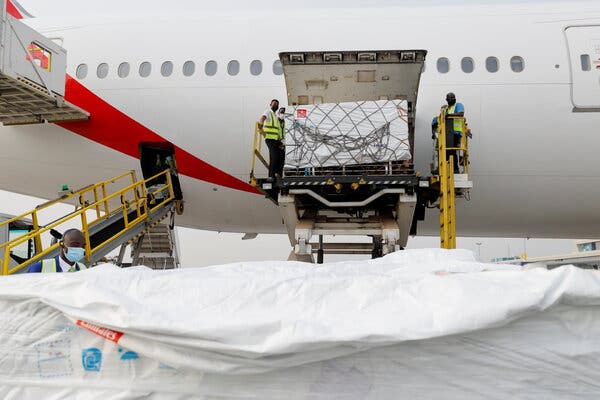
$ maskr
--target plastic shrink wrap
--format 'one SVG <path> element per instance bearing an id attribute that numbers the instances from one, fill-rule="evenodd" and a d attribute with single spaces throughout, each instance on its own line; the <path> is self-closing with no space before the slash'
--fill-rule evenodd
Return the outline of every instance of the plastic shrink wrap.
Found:
<path id="1" fill-rule="evenodd" d="M 211 399 L 215 398 L 304 399 L 488 399 L 492 398 L 597 399 L 600 391 L 600 279 L 598 272 L 566 266 L 552 271 L 479 263 L 466 251 L 418 250 L 395 253 L 378 260 L 315 265 L 289 262 L 241 263 L 214 267 L 159 271 L 138 267 L 122 270 L 108 264 L 74 274 L 33 274 L 0 278 L 0 399 Z"/>
<path id="2" fill-rule="evenodd" d="M 286 168 L 298 168 L 359 165 L 363 164 L 384 163 L 411 159 L 408 135 L 407 102 L 403 100 L 334 103 L 300 106 L 296 106 L 286 111 Z"/>

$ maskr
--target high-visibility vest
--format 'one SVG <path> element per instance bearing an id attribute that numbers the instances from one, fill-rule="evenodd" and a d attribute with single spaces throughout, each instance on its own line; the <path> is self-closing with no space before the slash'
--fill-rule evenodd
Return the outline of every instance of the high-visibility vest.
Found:
<path id="1" fill-rule="evenodd" d="M 274 112 L 270 111 L 270 116 L 266 119 L 262 129 L 265 135 L 265 139 L 280 140 L 282 135 L 282 129 L 279 120 L 276 116 Z"/>
<path id="2" fill-rule="evenodd" d="M 457 118 L 453 118 L 453 130 L 454 134 L 457 134 L 462 135 L 463 131 L 463 123 L 462 119 Z M 456 104 L 452 106 L 447 108 L 447 110 L 446 114 L 454 114 L 455 110 Z"/>
<path id="3" fill-rule="evenodd" d="M 41 272 L 44 273 L 56 273 L 58 268 L 57 267 L 57 260 L 54 258 L 50 259 L 46 259 L 42 261 L 42 267 Z M 85 264 L 80 263 L 76 263 L 76 264 L 79 268 L 79 270 L 84 270 L 88 268 L 84 265 Z M 73 272 L 78 271 L 75 269 L 75 265 L 74 265 L 67 271 L 62 271 L 65 272 Z"/>

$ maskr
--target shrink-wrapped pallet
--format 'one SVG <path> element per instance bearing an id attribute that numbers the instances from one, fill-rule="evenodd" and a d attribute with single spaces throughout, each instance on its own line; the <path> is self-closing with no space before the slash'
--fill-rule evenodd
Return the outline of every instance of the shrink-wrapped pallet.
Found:
<path id="1" fill-rule="evenodd" d="M 290 110 L 286 110 L 286 168 L 311 168 L 355 166 L 369 164 L 383 164 L 395 161 L 407 160 L 411 158 L 407 112 L 407 102 L 403 100 L 372 101 L 295 106 Z"/>

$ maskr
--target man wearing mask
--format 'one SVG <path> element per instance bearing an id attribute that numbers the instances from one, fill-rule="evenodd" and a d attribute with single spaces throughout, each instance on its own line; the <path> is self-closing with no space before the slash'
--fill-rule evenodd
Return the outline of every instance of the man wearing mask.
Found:
<path id="1" fill-rule="evenodd" d="M 59 255 L 53 258 L 44 260 L 33 264 L 28 268 L 27 272 L 31 273 L 64 272 L 72 272 L 85 270 L 86 266 L 78 261 L 83 260 L 85 253 L 84 247 L 85 245 L 85 238 L 82 232 L 77 229 L 70 229 L 65 231 L 60 242 L 61 251 Z"/>
<path id="2" fill-rule="evenodd" d="M 275 178 L 278 174 L 280 177 L 280 166 L 283 167 L 282 148 L 282 128 L 281 123 L 276 114 L 279 108 L 279 102 L 277 99 L 273 99 L 270 104 L 270 106 L 261 116 L 259 123 L 259 128 L 263 132 L 267 146 L 269 150 L 269 178 Z"/>
<path id="3" fill-rule="evenodd" d="M 447 118 L 446 123 L 446 147 L 461 147 L 461 140 L 463 133 L 463 125 L 460 119 Z M 446 100 L 448 105 L 446 109 L 446 117 L 464 117 L 464 105 L 461 103 L 457 103 L 455 94 L 451 92 L 446 95 Z M 454 173 L 459 173 L 458 160 L 458 154 L 456 150 L 447 150 L 447 160 L 452 154 L 454 162 Z M 437 131 L 438 122 L 438 118 L 434 117 L 432 124 L 432 128 L 434 132 Z"/>

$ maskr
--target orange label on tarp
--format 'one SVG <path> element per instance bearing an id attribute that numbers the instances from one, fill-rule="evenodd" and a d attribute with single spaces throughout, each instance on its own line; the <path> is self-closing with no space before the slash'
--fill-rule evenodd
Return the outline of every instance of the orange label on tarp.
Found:
<path id="1" fill-rule="evenodd" d="M 118 343 L 119 339 L 123 336 L 123 332 L 116 331 L 106 328 L 81 320 L 77 320 L 76 323 L 79 326 L 108 340 Z"/>
<path id="2" fill-rule="evenodd" d="M 305 109 L 297 109 L 296 112 L 296 118 L 298 119 L 302 119 L 307 117 L 307 110 Z"/>

